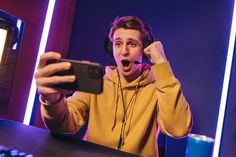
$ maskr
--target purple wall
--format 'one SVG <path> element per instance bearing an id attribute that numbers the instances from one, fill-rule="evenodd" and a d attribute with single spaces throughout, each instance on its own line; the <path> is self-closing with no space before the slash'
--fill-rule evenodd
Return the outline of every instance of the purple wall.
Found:
<path id="1" fill-rule="evenodd" d="M 6 12 L 24 21 L 25 25 L 23 35 L 19 52 L 15 71 L 15 75 L 13 81 L 11 94 L 9 102 L 7 109 L 6 118 L 22 122 L 23 120 L 26 106 L 30 87 L 37 55 L 38 48 L 42 31 L 44 18 L 45 16 L 48 2 L 46 0 L 38 1 L 24 0 L 20 1 L 8 0 L 1 0 L 0 4 L 0 8 Z"/>
<path id="2" fill-rule="evenodd" d="M 200 1 L 158 1 L 154 0 L 144 1 L 128 1 L 124 0 L 116 1 L 105 0 L 99 1 L 77 1 L 77 9 L 75 17 L 69 53 L 69 58 L 76 59 L 85 59 L 102 63 L 105 65 L 110 63 L 109 57 L 105 55 L 103 47 L 104 38 L 111 20 L 118 15 L 134 15 L 138 16 L 149 23 L 157 40 L 161 40 L 164 46 L 166 54 L 169 60 L 176 77 L 181 81 L 183 91 L 191 107 L 194 120 L 194 124 L 192 133 L 203 134 L 211 137 L 215 136 L 216 126 L 222 86 L 223 82 L 223 77 L 227 51 L 232 14 L 233 4 L 233 0 L 227 1 L 215 1 L 214 2 L 204 0 Z M 185 155 L 186 139 L 178 140 L 167 138 L 167 157 L 177 156 L 181 157 Z M 226 139 L 226 143 L 228 142 L 235 147 L 235 142 L 230 141 L 230 139 Z M 222 147 L 222 152 L 225 152 L 224 156 L 230 156 Z M 236 100 L 232 98 L 231 101 L 234 105 Z M 235 138 L 235 128 L 234 130 L 234 140 Z M 235 82 L 231 85 L 235 85 Z M 232 119 L 228 119 L 230 122 Z"/>
<path id="3" fill-rule="evenodd" d="M 27 102 L 32 78 L 35 65 L 41 36 L 45 17 L 48 4 L 48 0 L 42 0 L 38 1 L 26 0 L 17 1 L 13 0 L 0 0 L 0 8 L 6 12 L 21 19 L 25 22 L 25 25 L 19 53 L 16 66 L 10 99 L 8 106 L 6 106 L 7 113 L 3 116 L 5 118 L 22 122 L 24 117 Z M 51 50 L 60 52 L 63 56 L 67 56 L 70 39 L 72 23 L 74 15 L 76 0 L 57 0 L 55 5 L 54 14 L 51 25 L 51 29 L 49 33 L 49 36 L 46 49 L 47 51 Z M 35 125 L 39 127 L 43 127 L 40 114 L 38 109 L 36 118 Z"/>

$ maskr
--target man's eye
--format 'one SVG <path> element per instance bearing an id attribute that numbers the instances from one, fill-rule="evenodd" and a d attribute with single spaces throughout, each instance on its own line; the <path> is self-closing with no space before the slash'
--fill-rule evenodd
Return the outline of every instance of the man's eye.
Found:
<path id="1" fill-rule="evenodd" d="M 130 41 L 129 43 L 128 41 L 128 45 L 132 47 L 136 47 L 137 45 L 138 44 L 134 41 Z"/>
<path id="2" fill-rule="evenodd" d="M 118 41 L 117 40 L 114 44 L 114 45 L 119 47 L 120 46 L 123 44 L 122 42 Z"/>

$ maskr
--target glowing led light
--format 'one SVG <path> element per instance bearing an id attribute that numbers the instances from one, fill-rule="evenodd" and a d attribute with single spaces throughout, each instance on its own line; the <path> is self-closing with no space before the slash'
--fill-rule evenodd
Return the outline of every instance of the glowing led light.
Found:
<path id="1" fill-rule="evenodd" d="M 227 101 L 228 89 L 230 77 L 231 70 L 232 64 L 233 55 L 234 51 L 234 47 L 236 32 L 236 4 L 234 1 L 234 6 L 233 17 L 232 21 L 230 37 L 229 41 L 227 57 L 225 70 L 224 77 L 223 86 L 222 90 L 220 106 L 219 110 L 217 126 L 215 138 L 215 142 L 213 152 L 213 157 L 218 157 L 219 153 L 220 146 L 221 140 L 222 131 L 224 119 L 226 106 Z"/>
<path id="2" fill-rule="evenodd" d="M 21 30 L 22 20 L 17 19 L 19 20 L 17 20 L 17 26 L 19 32 Z M 13 47 L 12 49 L 16 50 L 17 46 L 17 42 L 16 42 Z"/>
<path id="3" fill-rule="evenodd" d="M 45 20 L 42 34 L 39 48 L 36 62 L 35 66 L 34 73 L 36 72 L 38 63 L 39 61 L 40 55 L 42 55 L 44 53 L 47 41 L 49 31 L 52 17 L 55 4 L 55 1 L 57 0 L 50 0 L 48 6 Z M 28 125 L 30 122 L 33 106 L 35 98 L 36 90 L 36 82 L 33 76 L 32 79 L 31 86 L 28 98 L 28 100 L 25 113 L 24 119 L 23 123 Z"/>

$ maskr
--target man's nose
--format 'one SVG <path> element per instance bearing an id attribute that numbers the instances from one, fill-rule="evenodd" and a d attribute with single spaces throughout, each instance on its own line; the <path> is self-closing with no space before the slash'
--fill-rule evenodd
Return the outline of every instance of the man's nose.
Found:
<path id="1" fill-rule="evenodd" d="M 128 54 L 128 47 L 125 43 L 122 48 L 121 53 L 124 57 L 125 56 Z"/>

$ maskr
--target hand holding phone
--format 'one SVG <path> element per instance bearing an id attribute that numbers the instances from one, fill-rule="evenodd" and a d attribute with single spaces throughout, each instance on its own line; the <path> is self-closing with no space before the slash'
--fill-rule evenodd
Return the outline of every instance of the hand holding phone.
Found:
<path id="1" fill-rule="evenodd" d="M 64 59 L 58 59 L 56 60 L 52 59 L 54 60 L 49 60 L 48 59 L 47 64 L 50 64 L 62 62 L 70 62 L 71 64 L 71 68 L 68 70 L 54 73 L 53 76 L 57 75 L 58 76 L 70 75 L 74 75 L 76 76 L 76 80 L 72 83 L 63 83 L 55 85 L 54 86 L 54 87 L 62 89 L 73 90 L 71 91 L 76 91 L 76 90 L 90 93 L 94 93 L 97 94 L 102 93 L 103 89 L 103 77 L 104 73 L 103 71 L 103 67 L 101 64 L 93 62 L 86 62 L 74 60 Z"/>

